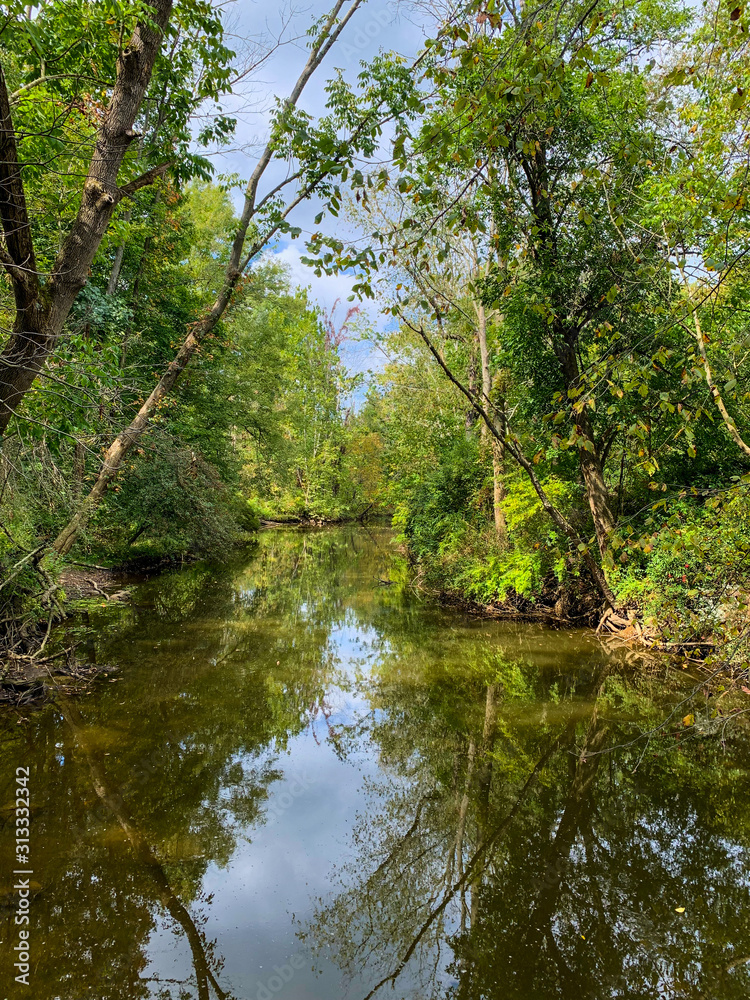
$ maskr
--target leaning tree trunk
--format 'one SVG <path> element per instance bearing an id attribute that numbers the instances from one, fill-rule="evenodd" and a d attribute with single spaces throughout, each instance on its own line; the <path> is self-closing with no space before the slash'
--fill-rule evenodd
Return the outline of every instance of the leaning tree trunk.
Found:
<path id="1" fill-rule="evenodd" d="M 281 223 L 277 222 L 270 230 L 256 238 L 250 247 L 246 246 L 247 235 L 252 221 L 270 195 L 258 203 L 257 198 L 260 182 L 277 148 L 273 137 L 262 152 L 250 178 L 245 194 L 244 206 L 234 238 L 221 292 L 203 317 L 191 325 L 180 349 L 129 426 L 119 434 L 108 448 L 95 484 L 79 509 L 52 544 L 52 548 L 59 556 L 69 552 L 80 533 L 85 527 L 110 483 L 117 475 L 127 454 L 148 428 L 152 416 L 170 392 L 207 335 L 213 331 L 232 301 L 237 287 L 249 263 L 268 243 L 280 229 Z M 288 108 L 295 107 L 308 82 L 364 0 L 351 0 L 351 7 L 339 21 L 339 15 L 349 0 L 336 0 L 312 49 L 307 61 L 286 102 Z M 314 192 L 316 184 L 311 182 L 283 213 L 284 220 L 295 205 Z"/>
<path id="2" fill-rule="evenodd" d="M 127 454 L 146 429 L 152 415 L 171 391 L 175 383 L 199 347 L 201 341 L 214 327 L 219 318 L 214 316 L 217 311 L 221 314 L 227 306 L 222 301 L 231 292 L 226 288 L 206 318 L 190 331 L 181 348 L 152 392 L 142 405 L 133 421 L 113 441 L 105 454 L 100 472 L 92 489 L 74 516 L 53 542 L 53 549 L 62 556 L 70 551 L 79 533 L 84 528 L 110 483 L 117 475 Z"/>

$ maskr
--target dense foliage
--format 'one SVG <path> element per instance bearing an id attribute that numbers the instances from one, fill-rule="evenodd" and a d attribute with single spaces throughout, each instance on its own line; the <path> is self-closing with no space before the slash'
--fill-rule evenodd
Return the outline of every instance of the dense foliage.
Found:
<path id="1" fill-rule="evenodd" d="M 230 321 L 210 340 L 152 426 L 81 539 L 81 549 L 99 558 L 132 559 L 147 555 L 218 554 L 258 524 L 258 515 L 336 518 L 354 513 L 359 499 L 346 453 L 345 405 L 352 388 L 323 318 L 301 293 L 292 293 L 285 271 L 270 258 L 253 269 Z M 14 545 L 34 546 L 73 513 L 88 480 L 97 474 L 100 454 L 127 414 L 149 391 L 154 376 L 172 357 L 174 333 L 205 305 L 218 279 L 235 219 L 227 192 L 198 183 L 181 195 L 168 188 L 151 193 L 128 223 L 131 231 L 116 292 L 107 295 L 108 273 L 104 265 L 77 301 L 66 343 L 55 359 L 54 375 L 32 391 L 15 435 L 5 440 L 6 482 L 4 521 Z"/>
<path id="2" fill-rule="evenodd" d="M 13 587 L 30 587 L 51 551 L 99 561 L 223 553 L 266 520 L 336 520 L 390 513 L 422 581 L 478 601 L 543 605 L 570 619 L 629 610 L 683 642 L 723 631 L 735 659 L 743 661 L 750 559 L 750 387 L 747 314 L 748 14 L 743 5 L 710 2 L 700 12 L 671 0 L 584 4 L 563 0 L 535 7 L 485 0 L 456 4 L 413 65 L 383 53 L 353 81 L 340 72 L 327 84 L 327 116 L 316 122 L 296 101 L 359 3 L 341 1 L 310 33 L 310 60 L 288 98 L 280 97 L 268 145 L 256 162 L 238 218 L 229 183 L 214 179 L 201 148 L 221 145 L 236 127 L 220 103 L 243 73 L 225 38 L 221 10 L 196 1 L 158 2 L 167 26 L 135 119 L 140 139 L 124 154 L 113 208 L 90 267 L 44 363 L 4 418 L 0 556 Z M 11 343 L 21 337 L 23 278 L 9 212 L 18 189 L 8 164 L 19 160 L 42 302 L 90 197 L 80 183 L 94 145 L 104 142 L 130 38 L 153 29 L 146 5 L 51 4 L 39 10 L 9 4 L 0 46 L 13 148 L 6 144 L 0 185 L 6 248 L 0 310 Z M 376 299 L 388 318 L 365 336 L 387 361 L 366 384 L 347 370 L 345 343 L 357 308 L 325 314 L 293 287 L 272 253 L 279 235 L 301 236 L 289 212 L 314 194 L 322 209 L 308 238 L 309 260 L 321 273 L 355 269 L 358 294 Z M 271 160 L 286 163 L 287 179 L 265 194 L 257 186 Z M 349 244 L 334 221 L 341 212 L 357 235 Z"/>
<path id="3" fill-rule="evenodd" d="M 414 82 L 426 104 L 425 115 L 396 129 L 392 168 L 364 181 L 357 193 L 357 219 L 373 233 L 367 250 L 321 233 L 313 243 L 318 269 L 359 266 L 361 295 L 381 297 L 395 321 L 383 345 L 394 361 L 383 377 L 380 399 L 390 497 L 406 542 L 431 580 L 481 601 L 545 599 L 562 612 L 580 574 L 608 605 L 641 610 L 652 626 L 671 625 L 679 638 L 698 640 L 718 628 L 741 634 L 747 625 L 750 422 L 746 290 L 747 218 L 747 12 L 743 6 L 709 5 L 698 16 L 671 3 L 555 4 L 538 8 L 489 3 L 466 5 L 429 44 Z"/>

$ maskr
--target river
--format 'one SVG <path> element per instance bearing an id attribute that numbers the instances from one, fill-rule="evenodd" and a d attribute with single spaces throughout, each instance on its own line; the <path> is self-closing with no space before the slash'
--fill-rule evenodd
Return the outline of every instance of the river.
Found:
<path id="1" fill-rule="evenodd" d="M 376 997 L 418 1000 L 603 1000 L 607 998 L 746 998 L 750 993 L 750 751 L 741 732 L 721 727 L 711 704 L 684 707 L 693 680 L 666 660 L 607 649 L 589 632 L 481 619 L 438 606 L 412 590 L 388 529 L 342 528 L 327 531 L 265 531 L 256 550 L 223 566 L 196 565 L 140 583 L 126 606 L 89 607 L 87 623 L 67 626 L 91 660 L 121 667 L 84 696 L 0 719 L 0 927 L 0 1000 L 331 1000 Z M 15 875 L 15 769 L 27 767 L 31 818 L 28 875 Z M 19 882 L 28 882 L 29 986 L 17 982 Z"/>

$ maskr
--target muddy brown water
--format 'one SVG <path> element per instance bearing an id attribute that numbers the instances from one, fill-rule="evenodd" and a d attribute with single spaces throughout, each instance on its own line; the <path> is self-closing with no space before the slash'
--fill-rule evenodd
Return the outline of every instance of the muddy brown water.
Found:
<path id="1" fill-rule="evenodd" d="M 128 606 L 89 607 L 84 646 L 91 660 L 120 663 L 122 672 L 84 697 L 0 720 L 0 1000 L 329 1000 L 376 997 L 421 1000 L 604 1000 L 608 998 L 747 998 L 750 994 L 750 753 L 742 733 L 718 728 L 709 704 L 695 703 L 696 727 L 682 726 L 688 681 L 665 662 L 608 652 L 591 633 L 481 620 L 437 606 L 412 593 L 389 531 L 343 528 L 319 531 L 267 530 L 255 550 L 225 566 L 194 566 L 144 582 Z M 16 768 L 29 768 L 29 875 L 16 874 Z M 19 947 L 28 946 L 29 987 L 16 981 Z M 30 883 L 23 912 L 18 881 Z"/>

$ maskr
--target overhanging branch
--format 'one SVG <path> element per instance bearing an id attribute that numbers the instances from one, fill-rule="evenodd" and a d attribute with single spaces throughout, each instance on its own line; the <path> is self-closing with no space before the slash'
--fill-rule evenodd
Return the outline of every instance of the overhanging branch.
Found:
<path id="1" fill-rule="evenodd" d="M 131 197 L 139 190 L 154 183 L 159 177 L 163 176 L 171 165 L 171 161 L 161 163 L 157 166 L 152 168 L 133 180 L 118 188 L 120 198 Z"/>

